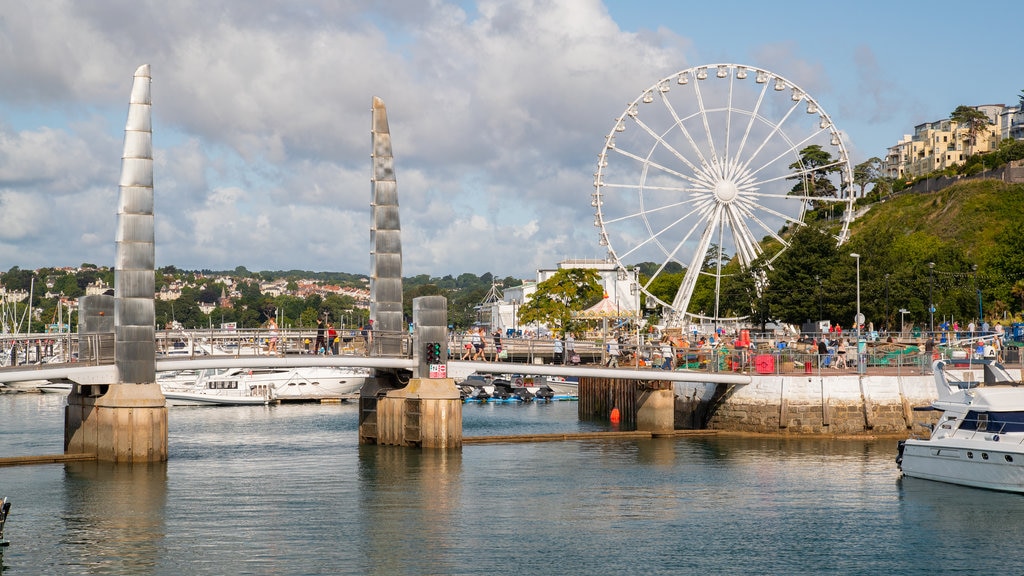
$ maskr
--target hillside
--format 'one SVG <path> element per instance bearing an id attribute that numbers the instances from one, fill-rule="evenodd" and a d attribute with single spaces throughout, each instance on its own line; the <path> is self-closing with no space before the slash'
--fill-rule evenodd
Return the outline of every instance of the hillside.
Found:
<path id="1" fill-rule="evenodd" d="M 935 242 L 927 252 L 933 254 L 942 250 L 952 250 L 960 253 L 966 261 L 983 266 L 990 263 L 999 245 L 997 240 L 1001 233 L 1024 226 L 1024 184 L 1007 184 L 994 180 L 975 180 L 954 185 L 937 192 L 921 194 L 910 193 L 895 196 L 888 200 L 875 204 L 851 225 L 851 242 L 859 244 L 887 238 L 902 239 L 912 238 L 917 241 Z"/>

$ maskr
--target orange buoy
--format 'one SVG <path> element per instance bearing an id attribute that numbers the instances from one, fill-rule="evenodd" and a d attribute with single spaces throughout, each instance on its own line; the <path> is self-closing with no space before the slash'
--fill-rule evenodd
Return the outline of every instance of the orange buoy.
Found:
<path id="1" fill-rule="evenodd" d="M 617 425 L 620 421 L 620 412 L 618 408 L 612 408 L 610 415 L 610 422 Z"/>

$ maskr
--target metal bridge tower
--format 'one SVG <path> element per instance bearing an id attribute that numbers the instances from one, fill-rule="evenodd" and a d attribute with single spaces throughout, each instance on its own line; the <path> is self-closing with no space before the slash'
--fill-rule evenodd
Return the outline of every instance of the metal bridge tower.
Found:
<path id="1" fill-rule="evenodd" d="M 65 409 L 65 453 L 95 453 L 99 460 L 118 462 L 155 462 L 167 460 L 167 410 L 164 397 L 155 377 L 155 314 L 154 295 L 155 275 L 153 174 L 150 77 L 150 65 L 142 65 L 135 71 L 126 126 L 121 170 L 117 228 L 114 299 L 114 350 L 118 379 L 108 385 L 74 387 Z"/>

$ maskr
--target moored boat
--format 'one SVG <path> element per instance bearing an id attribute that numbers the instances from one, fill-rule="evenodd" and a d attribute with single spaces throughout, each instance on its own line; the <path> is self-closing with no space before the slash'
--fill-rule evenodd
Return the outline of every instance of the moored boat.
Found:
<path id="1" fill-rule="evenodd" d="M 968 365 L 956 364 L 964 378 L 959 378 L 951 371 L 954 365 L 949 359 L 934 362 L 934 375 L 938 396 L 929 408 L 943 412 L 927 439 L 911 438 L 898 443 L 897 463 L 905 476 L 995 490 L 1024 493 L 1024 389 L 1020 381 L 994 360 L 974 360 Z M 979 370 L 983 377 L 980 381 L 975 379 Z"/>
<path id="2" fill-rule="evenodd" d="M 292 367 L 288 368 L 228 369 L 204 370 L 194 374 L 188 371 L 171 374 L 162 374 L 158 380 L 169 405 L 259 404 L 274 401 L 304 401 L 336 399 L 358 392 L 370 374 L 369 369 L 342 367 Z"/>

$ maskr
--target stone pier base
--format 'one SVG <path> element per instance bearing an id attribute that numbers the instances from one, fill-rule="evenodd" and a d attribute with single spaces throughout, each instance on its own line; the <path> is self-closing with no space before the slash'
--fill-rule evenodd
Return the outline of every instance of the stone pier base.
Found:
<path id="1" fill-rule="evenodd" d="M 411 379 L 407 386 L 401 389 L 388 391 L 385 397 L 378 399 L 376 405 L 376 417 L 374 434 L 377 444 L 447 449 L 462 447 L 462 400 L 453 379 L 421 379 Z"/>
<path id="2" fill-rule="evenodd" d="M 661 434 L 672 435 L 674 428 L 674 392 L 672 388 L 668 387 L 663 389 L 647 390 L 641 393 L 637 402 L 636 431 L 650 431 L 655 437 Z"/>
<path id="3" fill-rule="evenodd" d="M 98 460 L 114 462 L 162 462 L 167 460 L 168 435 L 167 410 L 164 397 L 158 384 L 130 384 L 121 383 L 106 385 L 76 385 L 68 398 L 68 403 L 65 409 L 65 453 L 95 453 Z"/>

